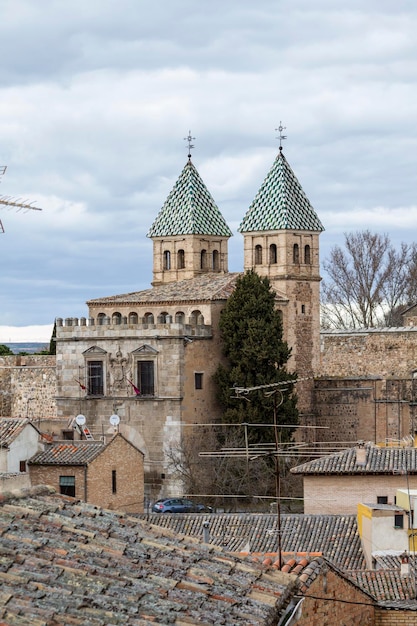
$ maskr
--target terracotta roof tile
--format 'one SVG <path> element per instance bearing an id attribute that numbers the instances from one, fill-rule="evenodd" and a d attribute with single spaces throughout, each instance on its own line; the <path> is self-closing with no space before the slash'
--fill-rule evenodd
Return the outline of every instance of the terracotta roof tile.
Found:
<path id="1" fill-rule="evenodd" d="M 0 509 L 0 623 L 14 624 L 116 624 L 141 625 L 154 623 L 163 624 L 228 624 L 253 626 L 273 623 L 293 584 L 293 577 L 272 570 L 267 572 L 259 564 L 243 562 L 237 556 L 223 553 L 215 546 L 211 547 L 147 523 L 144 519 L 101 509 L 74 499 L 54 494 L 51 489 L 38 487 L 19 496 L 13 495 Z M 28 510 L 36 511 L 37 515 L 26 514 Z"/>
<path id="2" fill-rule="evenodd" d="M 281 546 L 284 553 L 303 553 L 307 556 L 312 553 L 320 552 L 328 559 L 343 569 L 363 569 L 365 564 L 355 515 L 326 515 L 282 514 L 281 519 Z M 143 516 L 153 524 L 195 537 L 202 537 L 202 522 L 209 521 L 210 544 L 218 545 L 231 552 L 247 552 L 247 545 L 251 554 L 277 553 L 278 516 L 271 514 L 212 514 L 208 515 L 194 514 L 152 514 Z"/>
<path id="3" fill-rule="evenodd" d="M 22 431 L 26 425 L 30 424 L 37 430 L 35 426 L 31 423 L 29 419 L 25 418 L 0 418 L 0 447 L 8 447 L 16 438 Z"/>
<path id="4" fill-rule="evenodd" d="M 102 452 L 105 446 L 104 443 L 96 441 L 83 441 L 59 442 L 45 445 L 45 449 L 35 454 L 28 463 L 30 465 L 86 465 Z"/>
<path id="5" fill-rule="evenodd" d="M 405 473 L 406 470 L 409 474 L 417 473 L 417 448 L 408 448 L 380 447 L 373 445 L 366 445 L 366 466 L 358 465 L 356 461 L 356 448 L 352 448 L 310 461 L 295 467 L 290 470 L 292 473 L 299 474 L 317 475 L 330 474 L 364 474 L 368 473 L 377 474 L 382 474 Z"/>

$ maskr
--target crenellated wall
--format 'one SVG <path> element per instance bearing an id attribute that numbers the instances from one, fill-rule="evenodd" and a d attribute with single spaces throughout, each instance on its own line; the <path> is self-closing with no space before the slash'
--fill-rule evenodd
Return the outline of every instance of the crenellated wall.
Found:
<path id="1" fill-rule="evenodd" d="M 216 415 L 215 391 L 211 377 L 220 357 L 220 340 L 215 331 L 219 311 L 213 313 L 214 326 L 170 323 L 147 324 L 111 324 L 109 319 L 98 325 L 83 319 L 58 320 L 57 339 L 60 346 L 57 357 L 37 355 L 0 357 L 0 416 L 30 417 L 49 432 L 61 434 L 70 419 L 79 413 L 85 413 L 98 433 L 107 429 L 109 416 L 116 410 L 129 428 L 134 428 L 153 450 L 159 468 L 164 466 L 164 458 L 155 452 L 173 429 L 170 423 L 211 421 Z M 323 427 L 314 431 L 308 428 L 305 435 L 320 441 L 342 442 L 395 440 L 414 433 L 417 426 L 417 325 L 408 327 L 349 332 L 321 332 L 320 361 L 314 378 L 299 384 L 297 391 L 302 405 L 311 409 L 304 414 L 303 423 Z M 120 381 L 121 363 L 129 369 L 129 355 L 145 343 L 157 351 L 160 392 L 159 398 L 137 400 L 126 380 Z M 106 351 L 108 396 L 101 398 L 88 398 L 77 381 L 84 376 L 84 352 L 94 345 Z M 194 389 L 194 372 L 204 372 L 204 390 Z M 147 471 L 155 474 L 156 482 L 160 482 L 161 469 L 154 471 L 148 457 L 145 461 Z M 180 387 L 185 394 L 181 398 Z"/>

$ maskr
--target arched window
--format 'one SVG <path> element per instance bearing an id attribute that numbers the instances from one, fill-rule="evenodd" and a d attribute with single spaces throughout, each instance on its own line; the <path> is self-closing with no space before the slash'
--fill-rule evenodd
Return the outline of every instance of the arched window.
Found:
<path id="1" fill-rule="evenodd" d="M 212 267 L 214 271 L 218 271 L 220 269 L 219 258 L 219 254 L 218 250 L 214 250 L 212 253 Z"/>
<path id="2" fill-rule="evenodd" d="M 144 323 L 149 324 L 154 324 L 154 317 L 152 313 L 149 312 L 144 315 Z"/>
<path id="3" fill-rule="evenodd" d="M 293 263 L 295 264 L 299 264 L 300 260 L 299 253 L 299 246 L 296 242 L 293 247 Z"/>
<path id="4" fill-rule="evenodd" d="M 305 245 L 304 252 L 304 263 L 308 265 L 311 264 L 311 254 L 310 247 L 309 245 Z"/>
<path id="5" fill-rule="evenodd" d="M 135 312 L 130 312 L 128 318 L 129 320 L 129 324 L 137 324 L 138 322 L 138 314 Z"/>
<path id="6" fill-rule="evenodd" d="M 99 325 L 103 325 L 105 317 L 106 317 L 105 313 L 99 313 L 97 316 L 97 324 Z"/>
<path id="7" fill-rule="evenodd" d="M 164 311 L 165 312 L 161 312 L 158 317 L 158 322 L 161 323 L 167 323 L 167 319 L 169 315 L 168 312 Z"/>
<path id="8" fill-rule="evenodd" d="M 163 254 L 163 269 L 166 270 L 170 270 L 171 268 L 171 255 L 169 250 L 165 250 Z"/>
<path id="9" fill-rule="evenodd" d="M 200 259 L 200 269 L 206 269 L 207 267 L 207 252 L 204 248 L 201 252 Z"/>
<path id="10" fill-rule="evenodd" d="M 177 323 L 181 323 L 181 324 L 185 322 L 185 316 L 184 312 L 180 311 L 175 314 L 175 322 Z"/>
<path id="11" fill-rule="evenodd" d="M 180 269 L 184 269 L 185 267 L 185 254 L 183 249 L 179 249 L 177 253 L 177 268 Z"/>
<path id="12" fill-rule="evenodd" d="M 276 244 L 271 244 L 269 248 L 269 263 L 272 264 L 276 264 L 277 262 L 277 248 Z"/>
<path id="13" fill-rule="evenodd" d="M 122 320 L 122 316 L 121 313 L 117 312 L 114 312 L 112 316 L 112 324 L 118 325 L 121 324 Z"/>
<path id="14" fill-rule="evenodd" d="M 258 245 L 255 246 L 255 264 L 257 265 L 262 264 L 262 246 L 258 244 Z"/>
<path id="15" fill-rule="evenodd" d="M 194 310 L 191 314 L 190 319 L 190 324 L 194 326 L 198 325 L 199 324 L 204 324 L 204 319 L 201 313 L 202 312 L 198 310 Z"/>

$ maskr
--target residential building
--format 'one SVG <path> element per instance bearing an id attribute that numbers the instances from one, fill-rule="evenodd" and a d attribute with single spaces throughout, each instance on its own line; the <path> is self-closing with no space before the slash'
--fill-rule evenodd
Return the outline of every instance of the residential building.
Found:
<path id="1" fill-rule="evenodd" d="M 358 447 L 353 447 L 327 456 L 323 456 L 292 468 L 290 472 L 303 477 L 304 511 L 309 514 L 336 514 L 343 515 L 356 514 L 358 503 L 381 504 L 394 505 L 397 490 L 409 486 L 410 489 L 417 489 L 417 447 L 396 447 L 368 444 L 363 448 L 364 458 L 358 458 Z"/>
<path id="2" fill-rule="evenodd" d="M 118 433 L 106 444 L 100 441 L 65 441 L 55 442 L 45 445 L 44 450 L 34 455 L 28 463 L 32 485 L 50 484 L 59 493 L 105 508 L 138 513 L 144 511 L 144 488 L 143 453 L 122 435 Z"/>

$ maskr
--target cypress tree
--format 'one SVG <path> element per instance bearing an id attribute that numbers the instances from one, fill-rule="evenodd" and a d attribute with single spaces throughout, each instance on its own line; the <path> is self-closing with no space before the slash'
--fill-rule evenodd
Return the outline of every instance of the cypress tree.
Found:
<path id="1" fill-rule="evenodd" d="M 252 269 L 237 279 L 236 287 L 221 315 L 220 328 L 226 364 L 218 367 L 215 376 L 218 388 L 218 397 L 222 408 L 221 423 L 271 424 L 271 428 L 263 427 L 248 427 L 249 443 L 275 442 L 275 433 L 272 427 L 275 419 L 278 425 L 283 424 L 298 425 L 297 401 L 293 386 L 296 375 L 288 372 L 286 367 L 290 354 L 290 349 L 282 337 L 282 323 L 280 314 L 275 307 L 275 295 L 268 278 L 259 276 Z M 280 442 L 287 442 L 291 440 L 294 428 L 280 428 L 279 433 Z M 237 386 L 246 389 L 262 387 L 242 394 L 234 391 Z M 224 433 L 226 429 L 222 428 L 219 433 Z"/>

